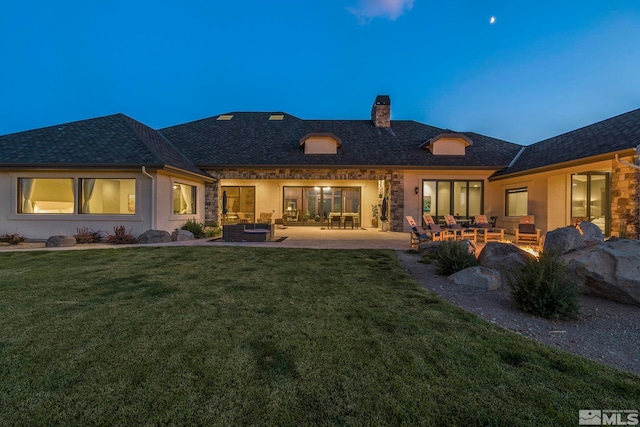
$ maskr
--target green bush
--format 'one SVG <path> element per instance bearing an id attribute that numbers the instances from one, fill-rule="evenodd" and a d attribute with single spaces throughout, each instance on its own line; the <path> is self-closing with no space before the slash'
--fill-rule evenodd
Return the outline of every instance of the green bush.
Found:
<path id="1" fill-rule="evenodd" d="M 114 226 L 114 235 L 107 235 L 107 242 L 111 244 L 132 244 L 137 243 L 137 239 L 131 234 L 131 231 L 127 231 L 124 225 L 120 226 Z"/>
<path id="2" fill-rule="evenodd" d="M 512 298 L 518 307 L 527 312 L 547 318 L 567 319 L 576 317 L 579 309 L 577 284 L 571 281 L 567 275 L 565 266 L 559 258 L 550 253 L 543 252 L 538 259 L 528 261 L 522 270 L 515 272 L 509 282 Z"/>
<path id="3" fill-rule="evenodd" d="M 440 250 L 433 255 L 431 255 L 434 259 L 436 263 L 436 273 L 444 276 L 448 276 L 469 267 L 477 266 L 478 264 L 475 255 L 469 251 L 469 245 L 464 241 L 443 241 L 440 246 Z"/>
<path id="4" fill-rule="evenodd" d="M 4 234 L 0 236 L 0 242 L 7 243 L 10 245 L 18 245 L 18 244 L 23 242 L 25 239 L 22 235 L 18 234 Z"/>
<path id="5" fill-rule="evenodd" d="M 203 223 L 198 222 L 194 219 L 189 219 L 181 228 L 181 229 L 189 231 L 193 234 L 195 238 L 201 238 L 206 237 L 205 226 Z"/>
<path id="6" fill-rule="evenodd" d="M 78 244 L 82 244 L 99 243 L 101 240 L 101 233 L 98 231 L 94 231 L 87 227 L 76 228 L 76 234 L 73 236 Z"/>

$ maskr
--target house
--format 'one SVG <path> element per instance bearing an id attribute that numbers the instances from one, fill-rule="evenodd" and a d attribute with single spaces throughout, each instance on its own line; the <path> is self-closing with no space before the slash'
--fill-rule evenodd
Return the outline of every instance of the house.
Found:
<path id="1" fill-rule="evenodd" d="M 214 182 L 209 175 L 195 166 L 159 132 L 122 114 L 103 117 L 2 136 L 0 142 L 0 233 L 18 233 L 28 238 L 46 238 L 52 235 L 74 235 L 80 226 L 112 233 L 113 227 L 123 225 L 137 236 L 150 228 L 172 231 L 204 208 L 204 184 Z"/>
<path id="2" fill-rule="evenodd" d="M 375 222 L 373 206 L 379 208 L 386 199 L 388 226 L 392 231 L 408 231 L 404 215 L 485 214 L 498 217 L 499 225 L 513 231 L 521 214 L 535 215 L 537 227 L 545 231 L 570 224 L 573 217 L 586 217 L 599 224 L 608 235 L 633 234 L 638 231 L 638 169 L 628 163 L 638 162 L 634 148 L 640 141 L 640 109 L 528 146 L 524 146 L 471 132 L 458 132 L 407 120 L 391 120 L 391 98 L 381 95 L 374 100 L 370 120 L 305 120 L 283 112 L 232 112 L 156 130 L 121 114 L 13 134 L 0 137 L 0 217 L 0 233 L 19 233 L 30 238 L 43 238 L 56 234 L 74 234 L 78 226 L 107 231 L 117 225 L 125 225 L 137 235 L 150 228 L 171 231 L 189 219 L 217 221 L 254 221 L 264 215 L 285 219 L 288 224 L 306 226 L 322 225 L 333 215 L 354 217 L 359 225 L 370 228 Z"/>

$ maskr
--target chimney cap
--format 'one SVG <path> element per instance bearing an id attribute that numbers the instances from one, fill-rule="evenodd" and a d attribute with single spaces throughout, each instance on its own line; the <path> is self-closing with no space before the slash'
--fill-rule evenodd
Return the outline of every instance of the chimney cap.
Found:
<path id="1" fill-rule="evenodd" d="M 376 105 L 390 105 L 390 96 L 388 95 L 377 95 L 375 102 Z"/>

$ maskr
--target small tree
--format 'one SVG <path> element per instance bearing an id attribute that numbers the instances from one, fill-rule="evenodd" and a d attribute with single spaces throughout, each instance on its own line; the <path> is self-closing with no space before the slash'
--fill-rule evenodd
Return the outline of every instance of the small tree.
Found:
<path id="1" fill-rule="evenodd" d="M 574 318 L 577 314 L 579 309 L 577 284 L 570 280 L 566 272 L 566 268 L 560 259 L 552 254 L 543 252 L 538 259 L 528 261 L 522 270 L 515 272 L 508 282 L 514 302 L 524 311 L 547 318 L 558 318 L 563 319 Z"/>
<path id="2" fill-rule="evenodd" d="M 436 273 L 444 276 L 448 276 L 469 267 L 477 266 L 478 265 L 476 257 L 469 249 L 468 243 L 464 241 L 443 241 L 440 245 L 440 250 L 433 255 L 436 263 Z"/>

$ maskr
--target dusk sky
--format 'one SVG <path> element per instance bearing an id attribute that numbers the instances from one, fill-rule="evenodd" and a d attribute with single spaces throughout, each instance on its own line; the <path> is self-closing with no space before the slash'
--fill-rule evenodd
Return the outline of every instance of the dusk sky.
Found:
<path id="1" fill-rule="evenodd" d="M 471 131 L 527 145 L 640 107 L 640 0 L 523 1 L 346 0 L 145 1 L 3 0 L 0 4 L 0 135 L 122 112 L 156 129 L 233 111 L 283 111 L 303 119 L 367 119 L 376 94 L 391 95 L 392 119 L 417 121 L 457 131 Z"/>

